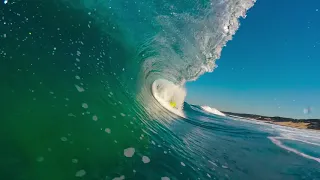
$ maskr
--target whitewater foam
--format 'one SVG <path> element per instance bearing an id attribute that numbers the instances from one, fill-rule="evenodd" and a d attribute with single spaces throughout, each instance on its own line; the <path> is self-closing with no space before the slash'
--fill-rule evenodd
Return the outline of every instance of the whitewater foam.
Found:
<path id="1" fill-rule="evenodd" d="M 180 116 L 184 117 L 183 110 L 182 112 L 184 100 L 186 95 L 186 91 L 183 87 L 176 85 L 173 83 L 167 80 L 163 79 L 157 79 L 152 85 L 152 93 L 155 99 L 164 107 L 168 110 Z M 170 106 L 170 102 L 174 102 L 175 103 L 175 107 Z"/>

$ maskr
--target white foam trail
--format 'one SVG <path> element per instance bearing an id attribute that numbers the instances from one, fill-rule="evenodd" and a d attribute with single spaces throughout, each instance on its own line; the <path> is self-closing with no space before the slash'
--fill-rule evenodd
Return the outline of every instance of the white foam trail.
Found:
<path id="1" fill-rule="evenodd" d="M 299 129 L 288 127 L 278 125 L 269 123 L 267 123 L 253 119 L 249 120 L 245 118 L 235 117 L 233 117 L 234 120 L 238 120 L 258 125 L 256 127 L 264 131 L 268 132 L 272 134 L 276 134 L 277 137 L 268 137 L 272 142 L 281 148 L 282 148 L 297 154 L 306 158 L 314 160 L 320 163 L 320 158 L 318 157 L 314 157 L 303 153 L 293 148 L 288 147 L 282 144 L 280 140 L 282 139 L 285 140 L 291 140 L 308 144 L 316 146 L 320 146 L 320 134 L 318 131 L 306 129 Z"/>
<path id="2" fill-rule="evenodd" d="M 279 137 L 268 137 L 272 142 L 281 148 L 287 150 L 303 157 L 313 160 L 318 161 L 316 162 L 320 163 L 320 158 L 317 158 L 303 153 L 297 150 L 286 146 L 282 144 L 282 142 L 277 139 L 281 139 L 281 137 L 277 138 Z"/>
<path id="3" fill-rule="evenodd" d="M 152 91 L 153 95 L 158 102 L 164 107 L 168 110 L 180 116 L 184 117 L 183 110 L 182 112 L 184 100 L 186 95 L 186 91 L 183 87 L 176 85 L 173 83 L 167 80 L 163 79 L 157 79 L 152 85 Z M 170 104 L 171 101 L 175 102 L 175 107 L 172 107 Z"/>
<path id="4" fill-rule="evenodd" d="M 227 116 L 225 114 L 214 108 L 212 108 L 208 106 L 201 106 L 201 108 L 207 112 L 217 115 L 222 116 Z"/>
<path id="5" fill-rule="evenodd" d="M 320 146 L 320 144 L 319 143 L 311 142 L 304 140 L 295 138 L 287 137 L 277 137 L 277 139 L 281 139 L 288 140 L 298 141 L 306 144 L 312 144 L 310 145 Z"/>

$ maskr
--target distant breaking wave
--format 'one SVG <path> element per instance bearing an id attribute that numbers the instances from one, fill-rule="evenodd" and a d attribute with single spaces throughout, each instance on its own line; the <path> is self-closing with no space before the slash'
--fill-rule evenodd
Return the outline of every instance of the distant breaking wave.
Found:
<path id="1" fill-rule="evenodd" d="M 221 116 L 227 116 L 225 114 L 214 108 L 208 107 L 210 106 L 201 106 L 202 109 L 210 113 Z"/>

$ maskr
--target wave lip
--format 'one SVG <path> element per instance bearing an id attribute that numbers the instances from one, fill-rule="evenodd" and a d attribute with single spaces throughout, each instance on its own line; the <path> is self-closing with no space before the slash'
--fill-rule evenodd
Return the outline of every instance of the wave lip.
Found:
<path id="1" fill-rule="evenodd" d="M 227 116 L 225 114 L 214 108 L 212 108 L 208 106 L 201 106 L 202 109 L 207 112 L 217 115 L 222 116 Z"/>
<path id="2" fill-rule="evenodd" d="M 139 57 L 143 64 L 143 71 L 146 78 L 152 77 L 151 83 L 157 79 L 161 78 L 169 80 L 177 84 L 183 84 L 189 81 L 193 81 L 206 72 L 212 72 L 217 67 L 216 60 L 220 58 L 222 50 L 231 39 L 238 29 L 240 25 L 239 18 L 246 18 L 246 13 L 254 4 L 257 0 L 232 0 L 228 1 L 222 0 L 211 0 L 204 5 L 195 3 L 195 9 L 191 9 L 187 8 L 185 12 L 173 13 L 161 12 L 154 18 L 157 28 L 161 30 L 143 42 L 138 51 Z M 176 4 L 167 4 L 173 6 Z"/>

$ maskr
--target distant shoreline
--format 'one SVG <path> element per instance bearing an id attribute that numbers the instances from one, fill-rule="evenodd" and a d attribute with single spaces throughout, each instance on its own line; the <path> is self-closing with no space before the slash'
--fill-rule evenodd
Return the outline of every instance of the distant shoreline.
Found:
<path id="1" fill-rule="evenodd" d="M 234 117 L 245 118 L 245 119 L 261 121 L 266 123 L 275 124 L 283 126 L 301 129 L 305 129 L 320 130 L 320 119 L 296 119 L 280 117 L 275 116 L 275 117 L 262 116 L 260 115 L 250 114 L 236 113 L 221 111 L 225 114 L 229 116 Z"/>

